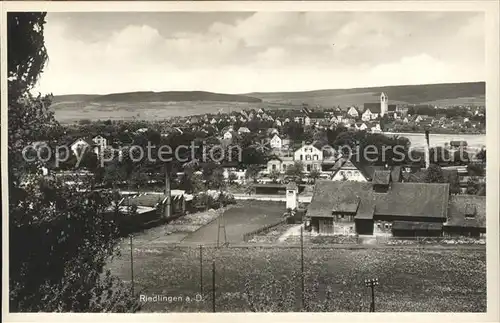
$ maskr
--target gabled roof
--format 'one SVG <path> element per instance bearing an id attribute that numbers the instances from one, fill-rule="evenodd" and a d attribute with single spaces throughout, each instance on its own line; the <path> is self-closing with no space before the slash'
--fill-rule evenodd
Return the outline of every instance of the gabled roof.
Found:
<path id="1" fill-rule="evenodd" d="M 161 194 L 150 194 L 144 193 L 146 194 L 141 194 L 134 197 L 129 198 L 125 198 L 122 203 L 122 205 L 126 206 L 130 205 L 143 206 L 155 208 L 163 202 L 166 197 L 165 195 Z"/>
<path id="2" fill-rule="evenodd" d="M 391 171 L 389 170 L 376 170 L 374 173 L 373 178 L 372 180 L 373 184 L 382 185 L 387 185 L 390 183 L 391 175 Z"/>
<path id="3" fill-rule="evenodd" d="M 486 196 L 468 195 L 454 195 L 450 197 L 447 221 L 444 226 L 472 227 L 477 228 L 486 228 Z M 467 213 L 473 211 L 473 217 L 466 217 Z"/>
<path id="4" fill-rule="evenodd" d="M 372 183 L 368 182 L 342 181 L 318 180 L 315 186 L 313 197 L 308 209 L 308 214 L 312 217 L 328 217 L 332 215 L 332 212 L 352 212 L 353 208 L 360 203 L 364 210 L 369 209 L 373 206 L 374 210 L 374 216 L 379 215 L 388 215 L 416 217 L 445 218 L 448 204 L 449 184 L 419 183 L 393 183 L 387 193 L 376 193 L 373 189 Z"/>

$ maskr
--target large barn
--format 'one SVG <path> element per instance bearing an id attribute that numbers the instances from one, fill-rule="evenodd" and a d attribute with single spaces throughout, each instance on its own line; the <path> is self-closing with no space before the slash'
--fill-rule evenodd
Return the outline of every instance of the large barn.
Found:
<path id="1" fill-rule="evenodd" d="M 477 235 L 485 232 L 485 225 L 479 220 L 466 222 L 459 219 L 473 216 L 468 214 L 476 214 L 477 219 L 483 217 L 485 201 L 481 198 L 465 202 L 460 198 L 455 197 L 449 202 L 449 184 L 427 183 L 409 183 L 393 182 L 390 171 L 375 171 L 372 182 L 342 181 L 317 181 L 311 203 L 308 208 L 307 215 L 310 220 L 312 230 L 321 234 L 350 234 L 373 235 L 414 236 L 442 236 L 446 231 L 450 234 L 465 232 L 469 235 Z"/>

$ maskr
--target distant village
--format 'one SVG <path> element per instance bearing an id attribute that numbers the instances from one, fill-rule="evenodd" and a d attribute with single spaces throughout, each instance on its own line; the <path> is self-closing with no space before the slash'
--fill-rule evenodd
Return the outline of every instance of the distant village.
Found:
<path id="1" fill-rule="evenodd" d="M 57 129 L 50 140 L 33 143 L 37 150 L 46 145 L 69 144 L 71 156 L 63 164 L 55 166 L 52 159 L 42 167 L 43 175 L 61 178 L 70 184 L 77 185 L 90 177 L 94 188 L 119 190 L 121 197 L 114 203 L 124 211 L 133 206 L 134 210 L 148 219 L 176 216 L 209 208 L 218 208 L 222 197 L 225 205 L 237 199 L 273 199 L 285 202 L 284 215 L 304 223 L 309 231 L 321 234 L 387 234 L 399 236 L 439 236 L 451 234 L 479 236 L 485 233 L 486 149 L 471 148 L 466 141 L 460 140 L 460 133 L 484 132 L 485 114 L 484 107 L 458 107 L 454 109 L 425 106 L 408 107 L 390 104 L 387 94 L 381 93 L 379 103 L 366 103 L 362 109 L 355 107 L 324 109 L 272 110 L 261 109 L 172 119 L 167 122 L 117 121 L 82 122 Z M 421 158 L 416 162 L 405 157 L 401 161 L 386 160 L 366 161 L 346 156 L 341 151 L 327 152 L 323 146 L 336 147 L 347 144 L 353 148 L 370 144 L 389 147 L 402 146 L 408 155 L 411 142 L 403 136 L 383 134 L 398 131 L 426 133 L 427 147 L 415 152 Z M 169 164 L 167 174 L 162 162 L 140 162 L 132 166 L 128 158 L 130 146 L 144 146 L 149 142 L 177 147 L 193 141 L 204 147 L 182 162 L 175 160 Z M 453 129 L 458 136 L 444 147 L 430 147 L 428 143 L 433 134 Z M 225 153 L 238 146 L 240 158 L 207 158 L 206 149 L 217 146 Z M 77 157 L 84 153 L 77 168 Z"/>

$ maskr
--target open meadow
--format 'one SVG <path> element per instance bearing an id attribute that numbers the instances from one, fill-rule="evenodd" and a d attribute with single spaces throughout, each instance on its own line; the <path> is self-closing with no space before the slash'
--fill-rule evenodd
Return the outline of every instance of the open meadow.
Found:
<path id="1" fill-rule="evenodd" d="M 421 248 L 364 248 L 360 249 L 338 248 L 316 248 L 305 247 L 304 254 L 305 284 L 305 309 L 311 311 L 338 311 L 361 312 L 369 310 L 370 298 L 369 290 L 364 286 L 364 278 L 378 278 L 380 283 L 375 292 L 376 312 L 486 312 L 486 258 L 485 249 L 474 250 L 458 248 L 443 249 Z M 187 312 L 191 311 L 212 312 L 212 264 L 215 259 L 216 312 L 267 311 L 303 311 L 300 272 L 300 248 L 273 247 L 265 248 L 251 247 L 203 248 L 202 266 L 203 280 L 203 294 L 201 294 L 200 248 L 156 244 L 136 246 L 133 251 L 135 294 L 139 297 L 161 295 L 178 299 L 142 303 L 142 312 Z M 109 263 L 111 271 L 130 284 L 130 250 L 127 244 L 122 244 L 122 255 Z"/>

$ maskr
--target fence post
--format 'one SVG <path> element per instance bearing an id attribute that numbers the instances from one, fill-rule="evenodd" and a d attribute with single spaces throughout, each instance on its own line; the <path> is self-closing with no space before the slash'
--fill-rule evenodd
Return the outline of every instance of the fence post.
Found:
<path id="1" fill-rule="evenodd" d="M 133 296 L 134 294 L 134 277 L 133 268 L 134 270 L 133 261 L 133 236 L 131 233 L 130 238 L 130 253 L 131 271 L 131 292 Z"/>
<path id="2" fill-rule="evenodd" d="M 203 271 L 202 252 L 202 245 L 200 245 L 199 255 L 200 257 L 200 293 L 203 297 Z"/>

